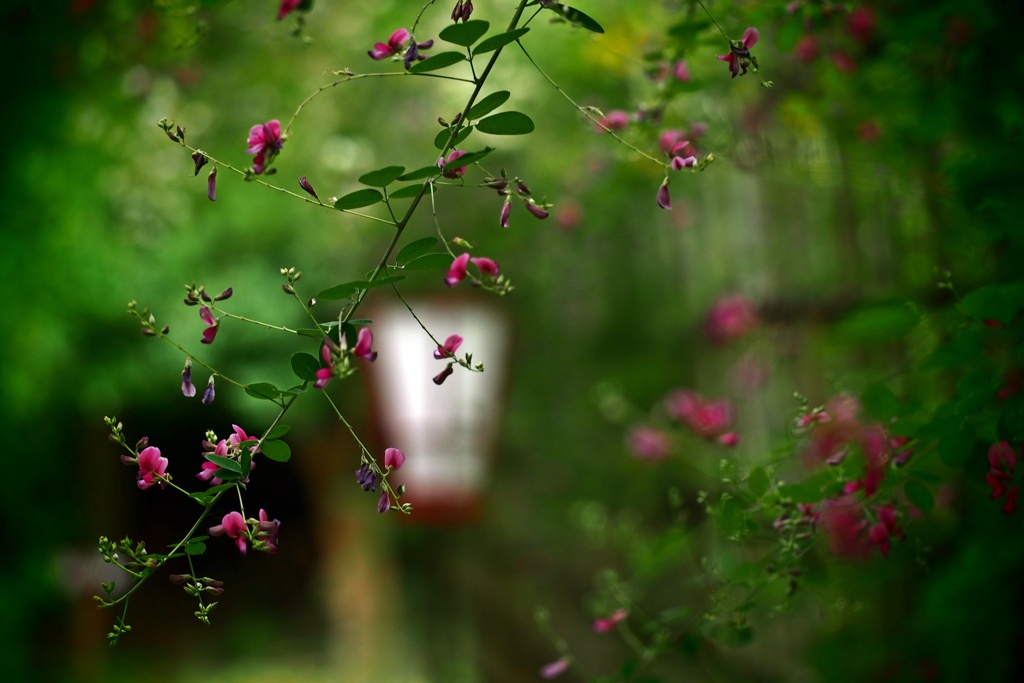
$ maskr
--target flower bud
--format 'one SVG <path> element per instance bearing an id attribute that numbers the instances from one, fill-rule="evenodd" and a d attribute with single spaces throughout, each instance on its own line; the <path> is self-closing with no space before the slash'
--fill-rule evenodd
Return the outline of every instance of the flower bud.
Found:
<path id="1" fill-rule="evenodd" d="M 197 151 L 193 152 L 191 156 L 194 162 L 195 166 L 194 175 L 198 176 L 200 169 L 208 163 L 208 159 L 204 153 Z"/>
<path id="2" fill-rule="evenodd" d="M 320 201 L 314 189 L 311 184 L 308 180 L 306 176 L 301 176 L 298 180 L 300 187 L 318 201 Z"/>
<path id="3" fill-rule="evenodd" d="M 229 299 L 233 294 L 233 288 L 230 287 L 225 290 L 219 294 L 213 297 L 214 301 L 219 301 Z"/>
<path id="4" fill-rule="evenodd" d="M 439 373 L 439 374 L 432 378 L 433 383 L 439 386 L 443 384 L 446 379 L 454 372 L 452 363 L 449 363 L 444 370 Z"/>
<path id="5" fill-rule="evenodd" d="M 215 376 L 211 375 L 208 381 L 208 385 L 201 400 L 203 404 L 208 405 L 214 401 L 215 395 Z"/>
<path id="6" fill-rule="evenodd" d="M 208 175 L 208 197 L 210 201 L 216 201 L 216 182 L 217 168 L 215 165 Z"/>

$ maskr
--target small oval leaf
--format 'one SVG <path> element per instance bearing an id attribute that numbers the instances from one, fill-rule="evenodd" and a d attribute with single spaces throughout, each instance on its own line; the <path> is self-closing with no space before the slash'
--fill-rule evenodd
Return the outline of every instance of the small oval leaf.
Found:
<path id="1" fill-rule="evenodd" d="M 530 133 L 535 129 L 534 123 L 530 117 L 520 112 L 510 111 L 492 115 L 480 120 L 477 124 L 477 128 L 480 132 L 497 135 L 518 135 Z"/>
<path id="2" fill-rule="evenodd" d="M 365 288 L 365 281 L 354 281 L 333 286 L 320 292 L 316 296 L 317 299 L 330 300 L 341 300 L 349 298 L 355 295 L 360 289 Z"/>
<path id="3" fill-rule="evenodd" d="M 474 56 L 495 50 L 503 46 L 516 40 L 527 33 L 530 29 L 525 27 L 488 37 L 479 44 L 473 52 Z"/>
<path id="4" fill-rule="evenodd" d="M 313 381 L 317 379 L 317 372 L 320 368 L 320 363 L 313 355 L 302 352 L 294 354 L 291 358 L 291 367 L 295 375 L 300 379 L 309 381 Z"/>
<path id="5" fill-rule="evenodd" d="M 278 424 L 270 430 L 270 432 L 265 436 L 266 440 L 271 440 L 278 439 L 289 432 L 291 428 L 289 425 L 282 424 Z"/>
<path id="6" fill-rule="evenodd" d="M 416 197 L 424 187 L 420 184 L 411 184 L 399 188 L 390 193 L 389 196 L 392 199 L 410 199 Z"/>
<path id="7" fill-rule="evenodd" d="M 207 460 L 217 465 L 220 469 L 230 473 L 238 474 L 242 474 L 242 468 L 239 462 L 230 458 L 211 453 L 207 453 L 203 455 Z M 220 478 L 226 478 L 223 472 L 218 472 L 217 475 Z"/>
<path id="8" fill-rule="evenodd" d="M 348 194 L 338 198 L 333 207 L 340 210 L 348 210 L 366 207 L 381 202 L 384 196 L 377 190 L 373 189 L 363 189 Z"/>
<path id="9" fill-rule="evenodd" d="M 275 400 L 281 397 L 281 391 L 272 384 L 263 382 L 246 385 L 245 390 L 248 395 L 254 398 L 262 400 Z"/>
<path id="10" fill-rule="evenodd" d="M 451 167 L 455 168 L 468 165 L 476 162 L 485 157 L 495 150 L 492 148 L 486 148 L 479 151 L 469 153 L 462 156 L 451 162 Z M 447 168 L 448 164 L 444 166 Z"/>
<path id="11" fill-rule="evenodd" d="M 439 38 L 447 42 L 466 47 L 471 46 L 485 34 L 489 28 L 489 22 L 481 20 L 471 20 L 463 23 L 450 25 L 439 32 Z"/>
<path id="12" fill-rule="evenodd" d="M 502 105 L 510 98 L 510 91 L 498 91 L 488 95 L 471 107 L 468 113 L 468 119 L 473 120 L 478 119 L 487 115 Z"/>
<path id="13" fill-rule="evenodd" d="M 270 459 L 279 462 L 287 462 L 291 456 L 290 448 L 287 443 L 277 440 L 265 440 L 261 448 L 261 452 Z"/>
<path id="14" fill-rule="evenodd" d="M 398 178 L 399 181 L 410 181 L 428 178 L 439 174 L 440 170 L 435 164 L 430 166 L 425 166 L 405 174 Z"/>
<path id="15" fill-rule="evenodd" d="M 365 174 L 358 179 L 360 183 L 373 187 L 385 187 L 399 178 L 405 171 L 404 167 L 400 166 L 388 166 Z"/>
<path id="16" fill-rule="evenodd" d="M 404 280 L 406 276 L 402 275 L 392 275 L 390 276 L 384 277 L 368 282 L 366 288 L 369 289 L 381 287 Z"/>
<path id="17" fill-rule="evenodd" d="M 444 128 L 436 135 L 433 143 L 436 148 L 440 150 L 445 148 L 451 136 L 451 128 Z M 452 145 L 453 147 L 457 145 L 467 138 L 473 131 L 473 126 L 463 126 L 459 131 Z"/>
<path id="18" fill-rule="evenodd" d="M 580 27 L 596 33 L 604 33 L 604 29 L 593 19 L 584 13 L 575 8 L 556 2 L 545 5 L 546 8 L 554 11 L 568 21 Z"/>
<path id="19" fill-rule="evenodd" d="M 416 63 L 411 66 L 408 72 L 415 74 L 438 70 L 451 66 L 467 59 L 462 53 L 456 52 L 443 52 L 430 57 L 427 59 Z"/>
<path id="20" fill-rule="evenodd" d="M 185 550 L 186 554 L 191 555 L 202 555 L 206 549 L 206 545 L 200 541 L 191 541 L 186 543 Z"/>
<path id="21" fill-rule="evenodd" d="M 438 242 L 437 238 L 433 237 L 425 237 L 414 241 L 404 246 L 398 253 L 396 257 L 396 263 L 400 265 L 404 264 L 430 251 Z"/>
<path id="22" fill-rule="evenodd" d="M 430 253 L 412 260 L 403 267 L 407 270 L 425 271 L 432 270 L 445 270 L 449 269 L 452 263 L 452 257 L 446 253 Z"/>

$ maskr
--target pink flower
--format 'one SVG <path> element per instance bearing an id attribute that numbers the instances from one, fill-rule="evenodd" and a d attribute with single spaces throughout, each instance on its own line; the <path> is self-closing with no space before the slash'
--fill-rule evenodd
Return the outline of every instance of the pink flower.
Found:
<path id="1" fill-rule="evenodd" d="M 167 478 L 166 469 L 169 459 L 162 457 L 159 448 L 150 446 L 142 450 L 138 456 L 139 471 L 137 475 L 137 483 L 139 488 L 144 490 L 155 484 L 159 483 L 161 488 L 165 488 Z"/>
<path id="2" fill-rule="evenodd" d="M 253 172 L 257 175 L 262 174 L 271 163 L 283 146 L 284 140 L 282 136 L 279 120 L 272 120 L 266 123 L 254 125 L 251 129 L 247 140 L 249 147 L 246 153 L 255 155 L 254 159 Z"/>
<path id="3" fill-rule="evenodd" d="M 496 277 L 499 271 L 499 268 L 495 261 L 486 257 L 475 257 L 470 259 L 470 261 L 478 270 L 483 275 L 489 277 Z"/>
<path id="4" fill-rule="evenodd" d="M 279 21 L 293 11 L 300 5 L 302 0 L 282 0 L 277 18 Z"/>
<path id="5" fill-rule="evenodd" d="M 439 158 L 437 164 L 439 168 L 443 168 L 448 164 L 465 155 L 465 151 L 456 149 L 451 152 L 446 159 L 443 157 Z M 466 170 L 466 166 L 449 168 L 441 173 L 445 178 L 455 179 L 463 176 Z"/>
<path id="6" fill-rule="evenodd" d="M 406 457 L 400 449 L 394 448 L 386 448 L 384 456 L 384 463 L 386 468 L 396 470 L 400 469 L 406 460 Z"/>
<path id="7" fill-rule="evenodd" d="M 182 374 L 182 383 L 181 387 L 183 395 L 187 397 L 194 397 L 196 393 L 196 389 L 191 380 L 191 368 L 192 366 L 191 359 L 186 359 L 186 360 Z"/>
<path id="8" fill-rule="evenodd" d="M 657 195 L 657 205 L 663 209 L 669 210 L 672 208 L 671 199 L 668 187 L 668 178 L 666 178 L 659 188 Z"/>
<path id="9" fill-rule="evenodd" d="M 741 41 L 731 41 L 729 54 L 722 56 L 717 56 L 716 59 L 727 62 L 729 66 L 729 71 L 734 79 L 737 75 L 745 75 L 753 59 L 750 53 L 749 48 L 753 47 L 757 42 L 759 38 L 759 33 L 756 28 L 750 27 L 745 30 Z M 756 62 L 754 62 L 755 70 L 756 72 Z"/>
<path id="10" fill-rule="evenodd" d="M 270 520 L 265 510 L 261 508 L 259 512 L 259 519 L 256 530 L 254 547 L 258 550 L 270 553 L 275 553 L 279 551 L 277 546 L 279 530 L 281 523 L 276 519 Z"/>
<path id="11" fill-rule="evenodd" d="M 208 174 L 208 199 L 211 201 L 216 201 L 216 184 L 217 168 L 215 165 Z"/>
<path id="12" fill-rule="evenodd" d="M 359 330 L 356 344 L 352 351 L 354 356 L 373 362 L 377 357 L 377 352 L 372 351 L 373 335 L 369 328 L 364 327 Z"/>
<path id="13" fill-rule="evenodd" d="M 597 133 L 604 133 L 610 131 L 616 131 L 624 129 L 630 123 L 630 117 L 625 111 L 619 110 L 611 110 L 605 117 L 598 119 L 595 129 Z"/>
<path id="14" fill-rule="evenodd" d="M 248 528 L 244 519 L 240 513 L 236 511 L 232 511 L 224 516 L 220 525 L 209 528 L 208 533 L 212 536 L 219 536 L 226 535 L 235 540 L 236 545 L 243 556 L 246 555 L 247 549 L 246 538 L 248 534 Z"/>
<path id="15" fill-rule="evenodd" d="M 869 42 L 876 26 L 876 19 L 874 13 L 869 7 L 861 6 L 848 14 L 847 19 L 847 30 L 858 42 L 865 44 Z"/>
<path id="16" fill-rule="evenodd" d="M 851 557 L 864 556 L 870 547 L 864 535 L 867 523 L 860 505 L 852 496 L 846 495 L 842 497 L 827 500 L 822 507 L 818 519 L 828 538 L 832 552 L 837 555 Z"/>
<path id="17" fill-rule="evenodd" d="M 320 368 L 316 371 L 316 379 L 314 383 L 314 388 L 323 388 L 336 373 L 336 365 L 334 357 L 338 347 L 330 337 L 325 337 L 324 343 L 321 348 L 321 355 L 326 367 Z"/>
<path id="18" fill-rule="evenodd" d="M 641 425 L 636 425 L 630 429 L 626 436 L 626 443 L 627 447 L 634 457 L 644 460 L 662 460 L 670 454 L 672 448 L 670 438 L 663 432 L 655 428 Z"/>
<path id="19" fill-rule="evenodd" d="M 794 48 L 794 54 L 798 61 L 805 63 L 809 63 L 815 61 L 820 55 L 820 46 L 817 40 L 814 36 L 806 35 L 799 40 Z"/>
<path id="20" fill-rule="evenodd" d="M 202 320 L 207 326 L 203 333 L 201 343 L 206 344 L 212 344 L 219 328 L 219 321 L 214 319 L 210 309 L 205 305 L 200 308 L 199 314 Z"/>
<path id="21" fill-rule="evenodd" d="M 739 435 L 734 432 L 728 432 L 718 436 L 716 439 L 720 444 L 731 448 L 737 446 L 739 442 Z"/>
<path id="22" fill-rule="evenodd" d="M 628 617 L 628 611 L 621 608 L 616 610 L 609 616 L 605 618 L 595 619 L 593 623 L 593 628 L 596 632 L 603 633 L 611 631 L 616 625 Z"/>
<path id="23" fill-rule="evenodd" d="M 458 284 L 466 277 L 467 271 L 467 267 L 470 257 L 469 253 L 464 253 L 454 259 L 446 277 L 445 281 L 448 286 L 452 287 Z"/>
<path id="24" fill-rule="evenodd" d="M 373 59 L 378 61 L 392 56 L 401 51 L 405 43 L 409 40 L 410 36 L 409 32 L 404 28 L 400 28 L 393 32 L 388 39 L 387 43 L 376 43 L 373 50 L 368 51 L 368 55 Z"/>
<path id="25" fill-rule="evenodd" d="M 433 353 L 435 359 L 443 359 L 454 355 L 463 342 L 463 337 L 456 334 L 451 334 L 446 340 L 443 345 L 438 347 Z"/>
<path id="26" fill-rule="evenodd" d="M 852 73 L 857 69 L 857 64 L 853 56 L 843 50 L 836 49 L 830 52 L 830 57 L 835 67 L 845 73 Z"/>
<path id="27" fill-rule="evenodd" d="M 712 343 L 722 344 L 742 338 L 759 325 L 759 318 L 757 308 L 751 300 L 739 294 L 730 294 L 718 298 L 712 305 L 705 318 L 705 330 Z"/>
<path id="28" fill-rule="evenodd" d="M 730 403 L 727 399 L 708 400 L 694 392 L 686 390 L 677 390 L 668 396 L 665 403 L 666 409 L 670 416 L 684 423 L 700 438 L 709 439 L 719 437 L 727 433 L 732 423 L 732 408 Z"/>
<path id="29" fill-rule="evenodd" d="M 453 374 L 453 363 L 448 363 L 444 369 L 434 377 L 432 379 L 433 383 L 439 386 L 443 384 L 446 379 Z"/>
<path id="30" fill-rule="evenodd" d="M 499 218 L 499 222 L 500 226 L 504 228 L 508 228 L 509 226 L 510 211 L 511 209 L 510 199 L 506 199 L 503 203 Z"/>
<path id="31" fill-rule="evenodd" d="M 499 267 L 497 263 L 491 259 L 486 257 L 473 257 L 472 259 L 468 253 L 464 253 L 454 259 L 445 279 L 446 284 L 450 287 L 453 287 L 460 283 L 467 275 L 467 267 L 469 263 L 472 263 L 483 277 L 490 278 L 496 278 L 499 272 Z M 481 283 L 474 278 L 471 279 L 475 287 Z"/>
<path id="32" fill-rule="evenodd" d="M 541 677 L 548 680 L 553 679 L 568 670 L 570 663 L 569 659 L 564 657 L 547 664 L 542 667 L 539 672 Z"/>
<path id="33" fill-rule="evenodd" d="M 1019 486 L 1008 487 L 1007 482 L 1012 483 L 1014 470 L 1017 462 L 1017 452 L 1007 441 L 1001 441 L 991 446 L 988 451 L 988 459 L 990 466 L 985 478 L 986 482 L 992 490 L 990 498 L 997 501 L 1006 493 L 1006 501 L 1002 509 L 1004 513 L 1009 514 L 1015 510 L 1019 491 Z"/>
<path id="34" fill-rule="evenodd" d="M 678 60 L 673 67 L 673 74 L 676 80 L 680 82 L 687 82 L 691 80 L 691 75 L 689 71 L 688 66 L 684 60 Z"/>

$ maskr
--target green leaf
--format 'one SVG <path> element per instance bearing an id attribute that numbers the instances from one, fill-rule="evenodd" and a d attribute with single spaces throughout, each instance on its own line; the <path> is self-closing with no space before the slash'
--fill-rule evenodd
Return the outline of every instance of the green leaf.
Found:
<path id="1" fill-rule="evenodd" d="M 770 480 L 765 470 L 761 467 L 755 467 L 749 474 L 747 478 L 747 484 L 751 492 L 758 498 L 762 497 L 770 489 Z"/>
<path id="2" fill-rule="evenodd" d="M 378 187 L 383 188 L 395 181 L 404 173 L 405 169 L 401 166 L 389 166 L 378 170 L 365 174 L 358 179 L 360 183 L 373 187 Z"/>
<path id="3" fill-rule="evenodd" d="M 382 201 L 384 196 L 377 190 L 373 189 L 363 189 L 348 194 L 338 198 L 333 207 L 339 210 L 348 210 L 360 208 L 373 205 Z"/>
<path id="4" fill-rule="evenodd" d="M 409 270 L 421 271 L 442 270 L 448 270 L 452 263 L 452 257 L 446 253 L 430 253 L 412 260 L 404 265 L 404 269 Z"/>
<path id="5" fill-rule="evenodd" d="M 452 162 L 450 167 L 455 168 L 461 166 L 467 166 L 478 161 L 493 152 L 493 148 L 488 147 L 482 150 L 465 154 Z M 448 164 L 444 165 L 447 169 Z"/>
<path id="6" fill-rule="evenodd" d="M 451 135 L 451 128 L 443 128 L 435 137 L 433 144 L 439 150 L 444 149 Z M 461 128 L 454 141 L 452 147 L 456 146 L 467 138 L 473 131 L 473 126 L 466 125 Z"/>
<path id="7" fill-rule="evenodd" d="M 904 490 L 907 500 L 913 505 L 925 513 L 930 512 L 934 506 L 934 497 L 932 492 L 927 486 L 920 482 L 913 480 L 908 480 L 905 485 Z"/>
<path id="8" fill-rule="evenodd" d="M 580 11 L 572 7 L 559 3 L 552 3 L 544 7 L 554 11 L 568 21 L 582 28 L 599 34 L 604 33 L 604 29 L 592 18 Z"/>
<path id="9" fill-rule="evenodd" d="M 488 95 L 471 107 L 468 113 L 469 120 L 475 120 L 485 116 L 499 107 L 509 99 L 510 95 L 510 91 L 498 91 Z"/>
<path id="10" fill-rule="evenodd" d="M 423 167 L 402 175 L 397 179 L 400 181 L 410 181 L 428 178 L 440 174 L 440 169 L 435 165 L 431 165 Z"/>
<path id="11" fill-rule="evenodd" d="M 331 300 L 341 300 L 349 298 L 355 295 L 360 289 L 364 289 L 367 283 L 364 281 L 352 281 L 354 282 L 343 283 L 329 288 L 322 291 L 316 295 L 316 299 Z"/>
<path id="12" fill-rule="evenodd" d="M 438 242 L 437 238 L 433 237 L 425 237 L 414 241 L 404 246 L 398 253 L 396 257 L 396 263 L 401 265 L 410 261 L 430 251 Z"/>
<path id="13" fill-rule="evenodd" d="M 414 64 L 408 70 L 409 73 L 415 74 L 428 72 L 442 69 L 453 65 L 465 60 L 467 58 L 461 52 L 442 52 Z"/>
<path id="14" fill-rule="evenodd" d="M 477 129 L 481 132 L 496 135 L 520 135 L 532 132 L 535 127 L 529 116 L 520 112 L 510 111 L 492 115 L 480 120 L 477 124 Z"/>
<path id="15" fill-rule="evenodd" d="M 279 462 L 287 462 L 291 456 L 290 448 L 287 443 L 277 440 L 266 440 L 262 445 L 261 452 L 270 459 Z"/>
<path id="16" fill-rule="evenodd" d="M 277 439 L 286 434 L 290 431 L 291 427 L 288 425 L 282 424 L 278 424 L 270 430 L 266 437 L 266 440 L 270 440 Z"/>
<path id="17" fill-rule="evenodd" d="M 1011 285 L 995 285 L 982 287 L 973 291 L 965 296 L 958 305 L 962 313 L 979 320 L 994 320 L 1002 324 L 1009 324 L 1024 305 L 1022 287 L 1019 283 Z"/>
<path id="18" fill-rule="evenodd" d="M 204 454 L 205 459 L 217 465 L 221 470 L 240 475 L 243 471 L 239 462 L 230 458 L 211 453 Z M 226 478 L 220 472 L 216 475 L 221 478 Z"/>
<path id="19" fill-rule="evenodd" d="M 423 187 L 421 184 L 411 184 L 399 188 L 390 193 L 389 196 L 392 199 L 410 199 L 415 197 L 419 194 Z M 440 173 L 440 168 L 436 170 Z"/>
<path id="20" fill-rule="evenodd" d="M 397 282 L 404 280 L 407 277 L 404 275 L 393 275 L 379 278 L 371 282 L 367 282 L 366 289 L 378 288 Z"/>
<path id="21" fill-rule="evenodd" d="M 193 540 L 185 544 L 185 551 L 187 555 L 202 555 L 206 549 L 205 543 Z"/>
<path id="22" fill-rule="evenodd" d="M 481 20 L 471 20 L 463 23 L 450 25 L 439 32 L 439 38 L 447 42 L 466 47 L 471 46 L 485 34 L 489 28 L 489 22 Z"/>
<path id="23" fill-rule="evenodd" d="M 275 400 L 280 398 L 282 393 L 275 385 L 265 382 L 246 385 L 245 390 L 248 395 L 254 398 L 262 400 Z"/>
<path id="24" fill-rule="evenodd" d="M 291 367 L 295 375 L 300 379 L 309 381 L 313 381 L 317 379 L 317 372 L 320 368 L 320 364 L 318 360 L 310 354 L 302 352 L 297 352 L 291 358 Z"/>
<path id="25" fill-rule="evenodd" d="M 495 50 L 518 39 L 527 33 L 530 29 L 526 27 L 488 37 L 479 44 L 473 52 L 474 56 Z"/>

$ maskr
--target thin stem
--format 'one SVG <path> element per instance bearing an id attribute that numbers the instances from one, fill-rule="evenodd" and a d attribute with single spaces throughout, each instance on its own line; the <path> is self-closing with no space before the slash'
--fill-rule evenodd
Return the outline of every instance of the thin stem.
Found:
<path id="1" fill-rule="evenodd" d="M 726 39 L 731 45 L 732 41 L 717 22 L 714 17 L 703 3 L 702 0 L 697 0 L 698 4 L 703 8 L 705 12 L 720 32 Z"/>
<path id="2" fill-rule="evenodd" d="M 516 41 L 517 45 L 540 75 L 560 94 L 578 110 L 621 144 L 642 157 L 656 164 L 666 170 L 670 168 L 669 164 L 646 153 L 622 138 L 614 131 L 604 125 L 598 117 L 594 115 L 592 108 L 580 105 L 567 94 L 535 61 L 520 41 Z"/>
<path id="3" fill-rule="evenodd" d="M 157 330 L 156 334 L 163 340 L 175 347 L 195 364 L 222 378 L 224 380 L 240 388 L 244 389 L 247 385 L 223 374 L 204 361 L 199 358 L 187 350 L 182 346 Z"/>
<path id="4" fill-rule="evenodd" d="M 225 317 L 243 322 L 250 323 L 268 329 L 285 332 L 297 335 L 302 334 L 298 331 L 284 326 L 279 326 L 257 320 L 251 319 L 244 316 L 229 313 L 221 309 L 214 308 L 213 309 Z"/>

